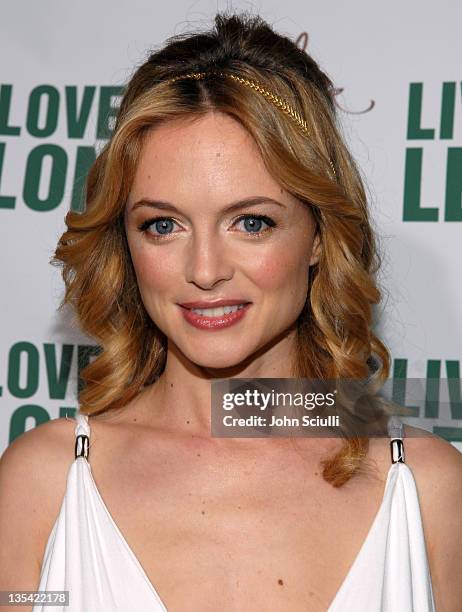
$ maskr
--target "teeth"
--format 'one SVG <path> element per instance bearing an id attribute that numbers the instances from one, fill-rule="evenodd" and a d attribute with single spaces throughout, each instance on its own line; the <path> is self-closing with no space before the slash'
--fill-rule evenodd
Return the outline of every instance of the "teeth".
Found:
<path id="1" fill-rule="evenodd" d="M 191 311 L 202 316 L 207 316 L 211 317 L 218 316 L 222 316 L 236 311 L 243 308 L 246 304 L 240 304 L 238 305 L 228 306 L 212 308 L 202 309 L 196 308 L 192 308 Z"/>

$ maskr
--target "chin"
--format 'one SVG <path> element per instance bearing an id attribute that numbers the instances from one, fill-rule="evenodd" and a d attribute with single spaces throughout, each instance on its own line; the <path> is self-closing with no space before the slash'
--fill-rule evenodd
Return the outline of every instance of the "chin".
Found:
<path id="1" fill-rule="evenodd" d="M 245 362 L 248 357 L 252 354 L 252 351 L 243 350 L 242 345 L 238 347 L 234 347 L 234 350 L 226 350 L 226 346 L 221 346 L 214 350 L 210 347 L 202 346 L 196 350 L 192 349 L 190 344 L 188 349 L 181 352 L 191 361 L 198 366 L 209 369 L 221 369 L 234 368 Z"/>

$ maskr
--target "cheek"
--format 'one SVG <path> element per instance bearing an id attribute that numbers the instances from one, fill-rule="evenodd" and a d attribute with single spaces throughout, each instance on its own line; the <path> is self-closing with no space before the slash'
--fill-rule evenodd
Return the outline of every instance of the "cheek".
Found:
<path id="1" fill-rule="evenodd" d="M 263 254 L 259 257 L 252 258 L 251 268 L 253 281 L 264 290 L 287 292 L 291 299 L 300 292 L 306 293 L 308 278 L 308 267 L 305 257 L 295 249 L 289 247 L 283 250 L 278 249 L 277 252 L 270 252 Z"/>
<path id="2" fill-rule="evenodd" d="M 279 249 L 265 254 L 258 258 L 254 258 L 252 264 L 253 274 L 252 279 L 262 292 L 263 296 L 263 301 L 266 305 L 265 310 L 270 313 L 274 328 L 284 327 L 288 322 L 292 322 L 300 313 L 306 301 L 308 290 L 308 263 L 305 250 L 294 248 L 293 244 L 283 249 Z"/>
<path id="3" fill-rule="evenodd" d="M 168 257 L 161 256 L 148 248 L 140 248 L 132 250 L 132 259 L 139 287 L 142 294 L 149 293 L 156 291 L 163 291 L 168 287 L 172 288 L 172 279 L 175 273 L 173 264 Z"/>

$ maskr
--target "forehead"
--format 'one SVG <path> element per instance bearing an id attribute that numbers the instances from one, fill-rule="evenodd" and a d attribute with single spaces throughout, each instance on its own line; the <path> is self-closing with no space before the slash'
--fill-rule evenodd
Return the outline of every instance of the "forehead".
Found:
<path id="1" fill-rule="evenodd" d="M 283 190 L 266 168 L 258 148 L 250 134 L 234 119 L 224 113 L 212 112 L 204 116 L 168 121 L 154 128 L 146 135 L 137 167 L 129 199 L 133 201 L 142 197 L 149 197 L 186 202 L 192 199 L 202 198 L 220 203 L 255 195 L 264 195 L 272 197 L 281 197 Z"/>

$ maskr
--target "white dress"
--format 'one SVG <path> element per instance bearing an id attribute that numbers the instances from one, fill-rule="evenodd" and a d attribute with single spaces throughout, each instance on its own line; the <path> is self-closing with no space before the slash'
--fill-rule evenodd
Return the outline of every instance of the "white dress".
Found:
<path id="1" fill-rule="evenodd" d="M 68 472 L 67 487 L 60 511 L 49 537 L 44 554 L 38 590 L 69 590 L 69 605 L 52 607 L 57 612 L 159 612 L 167 609 L 109 512 L 96 486 L 88 459 L 90 429 L 87 416 L 76 412 L 76 457 Z M 413 473 L 404 462 L 402 424 L 394 418 L 389 428 L 393 455 L 385 487 L 382 503 L 358 554 L 327 612 L 434 612 L 435 608 L 417 491 Z M 40 604 L 33 607 L 33 612 L 47 612 L 48 608 Z"/>

